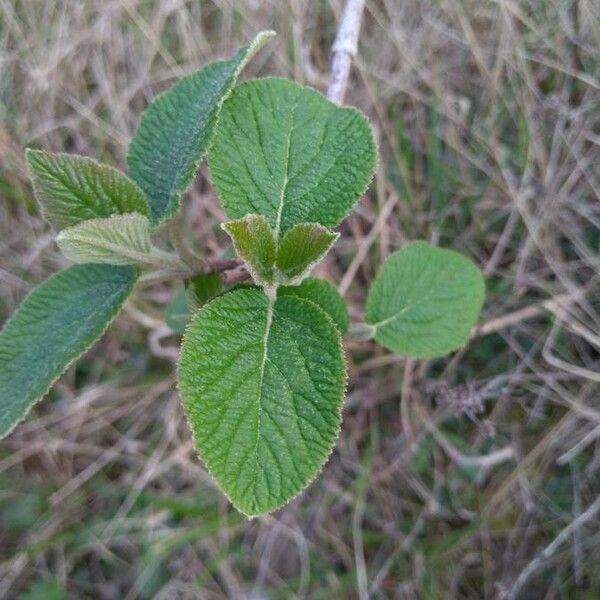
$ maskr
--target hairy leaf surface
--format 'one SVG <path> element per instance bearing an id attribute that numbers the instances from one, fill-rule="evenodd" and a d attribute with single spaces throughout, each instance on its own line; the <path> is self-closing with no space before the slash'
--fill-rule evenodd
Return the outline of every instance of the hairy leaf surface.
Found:
<path id="1" fill-rule="evenodd" d="M 92 219 L 62 230 L 57 237 L 57 244 L 65 256 L 76 263 L 101 263 L 117 265 L 134 264 L 140 262 L 147 262 L 151 253 L 150 222 L 145 216 L 135 213 L 124 215 L 118 215 L 104 219 Z"/>
<path id="2" fill-rule="evenodd" d="M 376 327 L 375 340 L 392 351 L 416 358 L 430 358 L 442 356 L 462 346 L 467 342 L 471 329 L 476 323 L 484 300 L 485 286 L 481 273 L 471 260 L 456 252 L 435 247 L 425 242 L 420 241 L 412 243 L 391 255 L 385 262 L 370 289 L 366 309 L 366 322 Z"/>
<path id="3" fill-rule="evenodd" d="M 299 282 L 309 274 L 311 270 L 327 253 L 340 235 L 332 232 L 325 227 L 315 223 L 303 223 L 294 226 L 284 234 L 277 251 L 276 264 L 279 281 L 283 283 L 290 283 Z"/>
<path id="4" fill-rule="evenodd" d="M 346 302 L 331 283 L 325 280 L 313 277 L 309 277 L 303 281 L 300 285 L 280 287 L 278 290 L 278 296 L 292 295 L 315 303 L 332 318 L 342 336 L 347 332 L 349 324 L 349 316 Z"/>
<path id="5" fill-rule="evenodd" d="M 364 115 L 354 108 L 342 108 L 330 102 L 318 92 L 285 79 L 265 78 L 244 83 L 237 87 L 223 105 L 216 137 L 209 153 L 209 163 L 214 185 L 228 215 L 237 219 L 248 213 L 260 213 L 266 217 L 278 238 L 299 222 L 317 222 L 328 227 L 336 226 L 356 203 L 370 182 L 376 163 L 376 148 L 371 129 Z"/>
<path id="6" fill-rule="evenodd" d="M 275 301 L 267 298 L 260 290 L 250 288 L 233 291 L 217 298 L 200 310 L 187 329 L 183 342 L 178 374 L 183 403 L 200 454 L 208 468 L 236 508 L 248 516 L 274 511 L 299 493 L 316 475 L 330 453 L 338 433 L 345 381 L 345 368 L 339 333 L 330 318 L 314 304 L 293 296 L 282 296 Z"/>
<path id="7" fill-rule="evenodd" d="M 130 175 L 146 193 L 149 199 L 152 221 L 156 224 L 172 216 L 179 206 L 181 196 L 192 183 L 200 162 L 212 139 L 222 103 L 231 90 L 239 74 L 246 64 L 275 32 L 262 32 L 257 35 L 253 42 L 243 47 L 230 59 L 211 63 L 197 72 L 183 78 L 165 92 L 157 97 L 143 114 L 139 127 L 130 145 L 128 159 Z"/>
<path id="8" fill-rule="evenodd" d="M 100 163 L 90 158 L 67 154 L 54 154 L 49 152 L 27 149 L 26 154 L 35 194 L 40 204 L 45 218 L 57 231 L 94 218 L 105 218 L 114 215 L 134 212 L 147 215 L 149 210 L 145 195 L 135 182 L 113 167 Z"/>
<path id="9" fill-rule="evenodd" d="M 9 433 L 17 423 L 23 419 L 34 403 L 41 399 L 55 380 L 64 372 L 66 368 L 98 339 L 118 312 L 131 291 L 136 280 L 136 270 L 132 267 L 119 267 L 104 265 L 75 265 L 51 277 L 34 290 L 24 301 L 0 333 L 0 438 Z"/>

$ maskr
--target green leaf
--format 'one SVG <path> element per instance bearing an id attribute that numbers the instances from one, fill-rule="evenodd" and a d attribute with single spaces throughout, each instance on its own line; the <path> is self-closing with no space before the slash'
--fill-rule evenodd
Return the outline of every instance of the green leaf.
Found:
<path id="1" fill-rule="evenodd" d="M 339 431 L 346 374 L 340 336 L 331 320 L 314 304 L 292 296 L 269 299 L 259 289 L 240 289 L 220 296 L 201 309 L 188 327 L 183 341 L 178 372 L 179 386 L 184 406 L 199 452 L 207 467 L 236 508 L 248 516 L 259 515 L 277 509 L 295 496 L 315 477 L 330 453 Z"/>
<path id="2" fill-rule="evenodd" d="M 187 289 L 188 304 L 192 310 L 196 310 L 223 292 L 223 282 L 220 273 L 211 273 L 209 274 L 203 274 L 192 277 L 188 282 Z"/>
<path id="3" fill-rule="evenodd" d="M 347 332 L 349 324 L 349 319 L 346 301 L 343 298 L 332 284 L 325 280 L 312 277 L 308 277 L 300 285 L 281 287 L 278 290 L 278 297 L 289 295 L 296 296 L 312 302 L 316 304 L 331 317 L 342 336 Z"/>
<path id="4" fill-rule="evenodd" d="M 262 215 L 248 214 L 244 218 L 222 224 L 222 228 L 226 231 L 233 241 L 237 254 L 243 259 L 250 273 L 258 284 L 265 285 L 273 285 L 273 269 L 276 257 L 276 242 L 268 222 Z"/>
<path id="5" fill-rule="evenodd" d="M 485 297 L 485 286 L 481 273 L 471 260 L 456 252 L 435 247 L 422 241 L 412 243 L 393 254 L 387 259 L 370 288 L 366 309 L 366 321 L 376 328 L 375 340 L 392 351 L 416 358 L 430 358 L 442 356 L 465 345 L 478 318 Z"/>
<path id="6" fill-rule="evenodd" d="M 173 298 L 167 306 L 165 310 L 165 322 L 175 333 L 184 334 L 185 328 L 191 317 L 191 314 L 184 285 L 180 285 L 177 290 Z"/>
<path id="7" fill-rule="evenodd" d="M 133 181 L 116 169 L 86 157 L 66 154 L 55 154 L 43 151 L 27 149 L 26 156 L 35 193 L 47 221 L 58 231 L 90 219 L 110 217 L 115 214 L 122 214 L 134 212 L 147 215 L 149 210 L 144 193 Z"/>
<path id="8" fill-rule="evenodd" d="M 370 182 L 376 163 L 376 147 L 370 126 L 364 115 L 354 108 L 336 106 L 316 91 L 284 79 L 265 78 L 238 85 L 223 105 L 219 120 L 218 133 L 209 152 L 209 162 L 213 183 L 229 217 L 235 219 L 250 213 L 260 213 L 267 218 L 277 238 L 299 223 L 316 222 L 328 227 L 336 226 L 356 203 Z"/>
<path id="9" fill-rule="evenodd" d="M 128 162 L 130 175 L 146 193 L 149 199 L 152 222 L 157 224 L 173 215 L 179 206 L 181 196 L 192 183 L 200 162 L 212 139 L 222 103 L 233 87 L 239 74 L 247 63 L 275 33 L 268 31 L 259 33 L 253 42 L 243 47 L 230 59 L 211 63 L 197 72 L 183 78 L 165 92 L 157 97 L 143 114 L 139 127 L 129 147 Z"/>
<path id="10" fill-rule="evenodd" d="M 185 286 L 180 286 L 165 311 L 165 319 L 168 326 L 177 333 L 183 334 L 188 323 L 195 312 L 202 306 L 223 292 L 223 284 L 221 275 L 218 273 L 196 275 L 187 281 Z"/>
<path id="11" fill-rule="evenodd" d="M 286 232 L 278 247 L 275 264 L 278 271 L 278 280 L 282 283 L 291 284 L 299 282 L 307 276 L 313 268 L 327 253 L 339 236 L 321 225 L 314 223 L 302 223 L 295 226 Z"/>
<path id="12" fill-rule="evenodd" d="M 92 219 L 62 230 L 58 235 L 56 240 L 59 247 L 65 256 L 76 263 L 101 263 L 117 265 L 122 265 L 149 262 L 151 258 L 152 247 L 150 237 L 150 222 L 145 216 L 135 213 L 124 215 L 118 215 L 104 219 Z"/>
<path id="13" fill-rule="evenodd" d="M 43 397 L 53 383 L 66 369 L 69 365 L 83 353 L 101 336 L 122 306 L 132 289 L 137 277 L 134 267 L 117 267 L 105 265 L 75 265 L 51 277 L 34 290 L 24 301 L 0 333 L 0 437 L 7 435 L 26 415 L 32 406 Z"/>

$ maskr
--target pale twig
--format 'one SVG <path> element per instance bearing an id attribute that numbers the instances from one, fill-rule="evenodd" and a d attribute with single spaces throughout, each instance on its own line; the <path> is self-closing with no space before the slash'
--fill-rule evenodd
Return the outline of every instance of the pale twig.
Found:
<path id="1" fill-rule="evenodd" d="M 501 463 L 514 459 L 515 455 L 512 447 L 506 446 L 498 450 L 489 453 L 485 455 L 467 455 L 458 450 L 446 437 L 433 422 L 425 410 L 422 406 L 417 405 L 416 408 L 421 417 L 424 426 L 453 462 L 462 467 L 475 467 L 480 468 L 485 471 Z"/>
<path id="2" fill-rule="evenodd" d="M 479 337 L 502 330 L 507 327 L 541 315 L 548 311 L 555 313 L 564 306 L 567 306 L 574 301 L 585 295 L 586 291 L 581 289 L 573 293 L 562 294 L 555 297 L 493 319 L 473 329 L 471 333 L 471 338 Z"/>
<path id="3" fill-rule="evenodd" d="M 331 58 L 331 69 L 327 97 L 337 104 L 343 104 L 350 71 L 353 59 L 356 55 L 358 47 L 358 40 L 365 0 L 347 0 L 345 4 L 336 38 L 332 47 Z"/>
<path id="4" fill-rule="evenodd" d="M 560 532 L 551 543 L 546 546 L 523 570 L 515 582 L 508 597 L 516 599 L 521 589 L 535 572 L 545 566 L 565 540 L 566 540 L 587 522 L 595 518 L 600 509 L 600 496 L 599 495 L 586 511 L 582 513 Z"/>
<path id="5" fill-rule="evenodd" d="M 338 286 L 339 293 L 343 296 L 346 294 L 361 264 L 364 260 L 369 250 L 384 226 L 393 209 L 396 205 L 399 197 L 393 194 L 387 201 L 382 208 L 372 228 L 367 235 L 361 242 L 355 255 Z"/>
<path id="6" fill-rule="evenodd" d="M 410 412 L 410 405 L 413 375 L 415 364 L 415 360 L 407 357 L 404 367 L 402 382 L 400 405 L 401 423 L 403 432 L 409 445 L 413 445 L 415 441 L 415 433 L 411 423 Z"/>

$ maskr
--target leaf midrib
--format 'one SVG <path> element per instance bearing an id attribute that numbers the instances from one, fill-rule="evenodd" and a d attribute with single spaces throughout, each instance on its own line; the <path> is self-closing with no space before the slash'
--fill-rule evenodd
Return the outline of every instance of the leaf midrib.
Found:
<path id="1" fill-rule="evenodd" d="M 369 324 L 376 328 L 382 327 L 398 319 L 419 304 L 424 304 L 429 301 L 436 287 L 435 281 L 423 298 L 416 298 L 413 302 L 408 304 L 396 313 L 378 322 Z M 448 279 L 456 270 L 456 267 L 452 267 L 447 275 Z"/>
<path id="2" fill-rule="evenodd" d="M 268 342 L 273 320 L 275 299 L 276 298 L 268 297 L 268 301 L 265 326 L 265 333 L 263 339 L 263 349 L 260 368 L 258 385 L 257 408 L 256 438 L 254 447 L 255 467 L 253 477 L 254 498 L 256 498 L 256 489 L 257 475 L 259 470 L 258 457 L 258 447 L 261 435 L 262 402 L 264 378 L 268 356 Z"/>
<path id="3" fill-rule="evenodd" d="M 130 249 L 117 243 L 106 241 L 101 238 L 86 238 L 83 236 L 73 236 L 70 241 L 82 244 L 84 245 L 95 246 L 99 248 L 138 262 L 147 263 L 150 259 L 148 251 L 145 253 Z M 67 238 L 61 238 L 63 241 Z"/>
<path id="4" fill-rule="evenodd" d="M 291 126 L 287 138 L 285 158 L 284 175 L 279 201 L 279 204 L 276 217 L 276 222 L 274 231 L 274 235 L 277 243 L 279 240 L 281 222 L 285 200 L 285 196 L 289 180 L 289 164 L 291 141 L 292 135 L 295 129 L 295 115 L 298 104 L 298 99 L 297 96 L 295 102 L 293 105 L 291 113 Z"/>

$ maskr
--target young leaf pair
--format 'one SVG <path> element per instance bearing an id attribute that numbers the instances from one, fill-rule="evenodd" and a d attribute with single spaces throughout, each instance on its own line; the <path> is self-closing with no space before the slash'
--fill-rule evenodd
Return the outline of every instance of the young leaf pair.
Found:
<path id="1" fill-rule="evenodd" d="M 265 217 L 261 215 L 248 215 L 244 218 L 226 223 L 221 226 L 232 238 L 237 253 L 244 261 L 255 282 L 265 288 L 282 285 L 297 285 L 310 274 L 311 269 L 325 256 L 339 235 L 316 223 L 302 223 L 294 226 L 286 232 L 282 239 L 278 242 Z"/>

